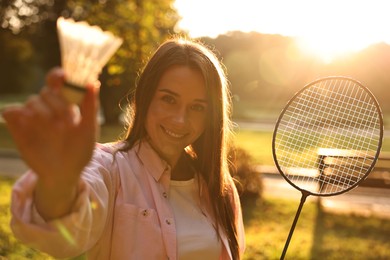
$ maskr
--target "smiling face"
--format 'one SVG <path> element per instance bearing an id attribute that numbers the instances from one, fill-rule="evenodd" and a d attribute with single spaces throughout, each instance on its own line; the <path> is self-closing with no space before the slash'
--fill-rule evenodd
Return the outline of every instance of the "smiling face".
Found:
<path id="1" fill-rule="evenodd" d="M 204 131 L 206 123 L 208 105 L 206 99 L 206 86 L 202 74 L 198 71 L 185 66 L 174 66 L 166 71 L 162 76 L 158 84 L 147 113 L 145 126 L 149 139 L 150 144 L 171 166 L 175 165 L 185 147 L 193 143 Z"/>

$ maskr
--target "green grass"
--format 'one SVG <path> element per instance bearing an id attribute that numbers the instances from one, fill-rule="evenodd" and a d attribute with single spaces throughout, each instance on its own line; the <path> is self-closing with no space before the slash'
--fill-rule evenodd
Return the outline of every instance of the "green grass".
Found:
<path id="1" fill-rule="evenodd" d="M 390 234 L 390 220 L 371 217 L 364 217 L 353 215 L 341 215 L 323 212 L 314 201 L 307 201 L 303 208 L 286 254 L 286 259 L 390 259 L 390 249 L 388 245 L 388 234 Z M 299 201 L 271 198 L 266 198 L 261 201 L 245 203 L 243 206 L 246 232 L 247 248 L 244 259 L 279 259 L 284 247 Z"/>
<path id="2" fill-rule="evenodd" d="M 242 130 L 242 129 L 236 133 L 235 138 L 235 144 L 249 152 L 252 155 L 254 163 L 258 164 L 273 165 L 274 163 L 272 155 L 272 132 L 268 131 L 264 131 Z M 390 152 L 390 138 L 386 137 L 383 139 L 382 150 L 384 152 Z"/>
<path id="3" fill-rule="evenodd" d="M 23 260 L 32 259 L 42 260 L 49 259 L 54 259 L 47 256 L 47 255 L 39 252 L 22 244 L 12 235 L 9 223 L 10 223 L 10 211 L 9 207 L 11 192 L 11 186 L 15 180 L 2 178 L 0 177 L 0 236 L 0 259 L 2 259 L 1 256 L 3 256 L 7 259 Z"/>
<path id="4" fill-rule="evenodd" d="M 266 131 L 258 131 L 242 130 L 242 129 L 238 132 L 236 132 L 234 141 L 237 146 L 249 152 L 253 158 L 254 163 L 259 164 L 264 164 L 269 165 L 273 164 L 272 151 L 272 132 Z"/>
<path id="5" fill-rule="evenodd" d="M 251 201 L 243 204 L 243 208 L 247 245 L 245 259 L 279 259 L 283 250 L 286 239 L 294 217 L 298 202 L 272 198 L 266 198 L 257 202 Z M 299 223 L 302 223 L 302 225 L 297 226 L 290 244 L 288 251 L 287 259 L 310 259 L 312 245 L 313 243 L 313 231 L 315 223 L 316 206 L 312 203 L 307 203 L 300 216 Z"/>
<path id="6" fill-rule="evenodd" d="M 339 215 L 323 212 L 313 199 L 305 203 L 287 252 L 285 259 L 390 259 L 390 249 L 388 245 L 388 234 L 390 234 L 390 220 L 372 217 L 363 217 L 352 215 Z M 248 200 L 243 203 L 243 209 L 247 248 L 243 260 L 279 259 L 291 226 L 299 201 L 269 197 L 265 197 L 258 200 Z M 0 235 L 0 255 L 9 259 L 39 259 L 50 260 L 54 259 L 45 254 L 41 253 L 22 244 L 14 238 L 9 227 L 10 215 L 9 209 L 11 186 L 15 180 L 0 178 Z"/>

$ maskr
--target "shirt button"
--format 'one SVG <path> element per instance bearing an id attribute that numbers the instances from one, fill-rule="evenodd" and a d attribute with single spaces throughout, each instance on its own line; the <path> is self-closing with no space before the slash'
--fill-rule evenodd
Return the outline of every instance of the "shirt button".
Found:
<path id="1" fill-rule="evenodd" d="M 167 192 L 163 192 L 162 194 L 164 198 L 167 198 L 168 196 Z"/>
<path id="2" fill-rule="evenodd" d="M 142 213 L 142 215 L 146 217 L 147 215 L 148 217 L 148 211 L 147 210 L 143 210 Z"/>
<path id="3" fill-rule="evenodd" d="M 166 224 L 171 225 L 171 222 L 168 218 L 166 221 Z"/>

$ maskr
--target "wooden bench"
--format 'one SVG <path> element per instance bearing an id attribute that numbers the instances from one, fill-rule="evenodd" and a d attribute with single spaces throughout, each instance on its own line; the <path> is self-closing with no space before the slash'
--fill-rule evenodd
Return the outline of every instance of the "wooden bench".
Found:
<path id="1" fill-rule="evenodd" d="M 319 148 L 318 151 L 318 167 L 320 176 L 326 175 L 326 171 L 329 170 L 343 167 L 343 165 L 348 164 L 348 160 L 353 160 L 353 162 L 357 164 L 356 167 L 365 167 L 369 168 L 370 165 L 364 165 L 363 157 L 367 157 L 367 154 L 360 151 L 352 150 L 335 149 L 323 148 Z M 390 153 L 386 152 L 381 152 L 376 163 L 374 167 L 365 180 L 364 179 L 358 186 L 365 186 L 381 188 L 390 188 Z M 351 165 L 346 165 L 346 167 L 351 167 Z M 373 158 L 374 158 L 374 154 L 372 154 Z M 362 159 L 361 161 L 358 159 Z"/>

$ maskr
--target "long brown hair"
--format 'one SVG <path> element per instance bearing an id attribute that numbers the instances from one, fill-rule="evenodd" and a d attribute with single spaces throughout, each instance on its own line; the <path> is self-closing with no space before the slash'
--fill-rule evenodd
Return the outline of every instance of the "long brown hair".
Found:
<path id="1" fill-rule="evenodd" d="M 159 80 L 167 69 L 175 65 L 187 66 L 200 72 L 204 77 L 209 105 L 208 120 L 205 131 L 189 148 L 196 156 L 196 167 L 206 183 L 209 195 L 213 202 L 211 206 L 217 223 L 216 228 L 218 235 L 220 226 L 227 235 L 233 259 L 239 259 L 239 249 L 236 222 L 231 193 L 232 189 L 227 158 L 227 144 L 231 131 L 230 110 L 231 106 L 228 85 L 223 68 L 213 52 L 202 44 L 191 40 L 176 38 L 165 42 L 158 48 L 144 68 L 139 78 L 131 104 L 131 112 L 129 125 L 125 138 L 125 147 L 121 150 L 127 150 L 131 148 L 140 140 L 146 137 L 145 122 L 148 109 L 157 87 Z"/>

